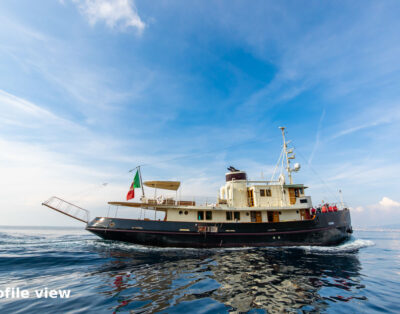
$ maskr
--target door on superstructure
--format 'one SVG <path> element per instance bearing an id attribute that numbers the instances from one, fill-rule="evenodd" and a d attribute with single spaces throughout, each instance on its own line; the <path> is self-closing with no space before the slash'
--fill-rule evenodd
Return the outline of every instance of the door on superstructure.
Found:
<path id="1" fill-rule="evenodd" d="M 279 222 L 279 211 L 274 211 L 273 214 L 273 222 Z"/>
<path id="2" fill-rule="evenodd" d="M 249 189 L 247 190 L 248 196 L 248 206 L 250 207 L 254 207 L 254 191 L 253 189 Z"/>
<path id="3" fill-rule="evenodd" d="M 293 188 L 289 188 L 289 199 L 290 205 L 294 205 L 296 202 L 296 198 L 295 189 Z"/>
<path id="4" fill-rule="evenodd" d="M 251 222 L 260 223 L 262 222 L 262 218 L 261 211 L 252 211 L 250 212 L 251 218 Z"/>
<path id="5" fill-rule="evenodd" d="M 301 220 L 306 220 L 310 219 L 310 215 L 308 210 L 306 209 L 301 209 L 300 212 Z"/>
<path id="6" fill-rule="evenodd" d="M 273 222 L 274 220 L 274 213 L 273 211 L 269 211 L 267 212 L 268 222 Z"/>

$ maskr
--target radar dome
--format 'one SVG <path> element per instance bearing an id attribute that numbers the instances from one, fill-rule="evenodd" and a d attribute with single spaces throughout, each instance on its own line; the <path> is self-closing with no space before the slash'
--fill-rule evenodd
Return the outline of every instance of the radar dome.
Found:
<path id="1" fill-rule="evenodd" d="M 298 163 L 295 163 L 294 165 L 294 169 L 292 170 L 296 171 L 299 171 L 301 167 L 302 166 Z"/>

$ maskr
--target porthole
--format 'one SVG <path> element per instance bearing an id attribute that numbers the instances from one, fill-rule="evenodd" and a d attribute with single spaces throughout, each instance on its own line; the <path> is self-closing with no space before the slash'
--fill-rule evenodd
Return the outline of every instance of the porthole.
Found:
<path id="1" fill-rule="evenodd" d="M 280 236 L 276 237 L 279 239 L 280 239 Z"/>
<path id="2" fill-rule="evenodd" d="M 246 216 L 249 216 L 249 212 L 246 212 Z"/>
<path id="3" fill-rule="evenodd" d="M 273 236 L 273 239 L 275 239 L 275 236 Z"/>
<path id="4" fill-rule="evenodd" d="M 179 211 L 179 214 L 182 215 L 183 213 L 183 211 Z"/>
<path id="5" fill-rule="evenodd" d="M 184 215 L 188 215 L 188 211 L 183 212 L 186 214 Z"/>
<path id="6" fill-rule="evenodd" d="M 279 211 L 279 215 L 283 214 L 281 213 L 283 212 Z"/>
<path id="7" fill-rule="evenodd" d="M 299 212 L 297 209 L 296 213 L 298 214 Z"/>
<path id="8" fill-rule="evenodd" d="M 110 222 L 109 225 L 110 227 L 114 227 L 115 225 L 115 223 L 114 222 Z"/>

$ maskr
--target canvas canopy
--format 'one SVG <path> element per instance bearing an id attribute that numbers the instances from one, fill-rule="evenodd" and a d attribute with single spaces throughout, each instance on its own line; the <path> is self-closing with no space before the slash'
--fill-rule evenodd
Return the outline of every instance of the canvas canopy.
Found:
<path id="1" fill-rule="evenodd" d="M 169 190 L 173 190 L 175 191 L 179 189 L 180 183 L 179 181 L 147 181 L 143 182 L 144 185 L 153 188 Z"/>

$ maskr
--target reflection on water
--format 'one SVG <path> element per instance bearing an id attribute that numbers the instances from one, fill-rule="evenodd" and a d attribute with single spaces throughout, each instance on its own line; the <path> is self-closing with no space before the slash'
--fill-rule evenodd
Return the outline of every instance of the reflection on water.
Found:
<path id="1" fill-rule="evenodd" d="M 114 312 L 145 313 L 155 312 L 170 313 L 185 313 L 266 312 L 270 313 L 285 312 L 329 312 L 356 313 L 385 312 L 400 313 L 398 297 L 400 265 L 398 261 L 400 233 L 375 233 L 365 232 L 355 236 L 357 239 L 336 247 L 273 248 L 192 250 L 188 249 L 158 249 L 101 240 L 83 231 L 50 229 L 0 228 L 0 289 L 10 286 L 32 291 L 36 289 L 71 289 L 71 298 L 50 300 L 42 298 L 16 299 L 0 299 L 0 309 L 5 313 L 37 312 L 42 313 L 110 313 Z"/>
<path id="2" fill-rule="evenodd" d="M 330 304 L 326 301 L 345 302 L 355 298 L 362 300 L 367 299 L 359 293 L 364 287 L 359 280 L 360 263 L 357 256 L 357 250 L 348 252 L 316 251 L 292 248 L 268 249 L 221 250 L 145 249 L 132 250 L 127 246 L 112 247 L 102 246 L 98 252 L 109 260 L 90 275 L 95 276 L 104 276 L 106 284 L 102 287 L 102 295 L 117 298 L 119 304 L 115 311 L 124 310 L 152 312 L 159 311 L 179 311 L 179 306 L 201 299 L 206 299 L 210 310 L 216 307 L 221 311 L 233 311 L 246 312 L 252 309 L 261 309 L 272 313 L 301 310 L 323 312 Z M 196 310 L 208 311 L 207 307 Z"/>

